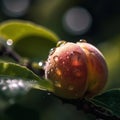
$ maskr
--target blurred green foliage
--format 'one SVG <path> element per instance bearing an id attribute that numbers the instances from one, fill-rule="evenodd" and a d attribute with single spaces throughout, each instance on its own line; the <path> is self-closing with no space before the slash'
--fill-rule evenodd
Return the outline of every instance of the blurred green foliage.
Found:
<path id="1" fill-rule="evenodd" d="M 42 25 L 52 30 L 62 39 L 64 39 L 68 41 L 73 41 L 75 42 L 82 38 L 87 39 L 87 41 L 97 46 L 103 53 L 107 62 L 109 70 L 109 74 L 108 83 L 105 89 L 118 88 L 120 87 L 120 82 L 119 78 L 120 70 L 120 29 L 120 9 L 119 4 L 120 6 L 120 1 L 118 0 L 97 0 L 99 1 L 91 0 L 71 0 L 67 1 L 63 0 L 31 0 L 30 3 L 29 7 L 24 15 L 19 17 L 13 17 L 6 15 L 2 6 L 3 4 L 1 0 L 0 3 L 0 21 L 2 22 L 6 20 L 15 19 L 29 20 L 41 25 Z M 88 120 L 95 120 L 94 116 L 89 115 L 77 110 L 73 107 L 62 103 L 54 98 L 44 93 L 41 93 L 36 90 L 31 90 L 28 95 L 24 97 L 24 99 L 20 100 L 23 102 L 13 105 L 12 105 L 3 112 L 0 112 L 0 119 L 3 120 L 27 120 L 25 119 L 34 120 L 67 120 L 67 119 L 71 120 L 75 119 Z M 92 17 L 92 24 L 88 31 L 87 30 L 84 34 L 76 35 L 71 34 L 64 29 L 63 24 L 63 17 L 67 10 L 71 8 L 76 6 L 79 7 L 83 7 L 87 9 L 88 10 Z M 1 104 L 5 101 L 0 101 L 0 105 Z M 31 44 L 35 44 L 33 40 Z"/>

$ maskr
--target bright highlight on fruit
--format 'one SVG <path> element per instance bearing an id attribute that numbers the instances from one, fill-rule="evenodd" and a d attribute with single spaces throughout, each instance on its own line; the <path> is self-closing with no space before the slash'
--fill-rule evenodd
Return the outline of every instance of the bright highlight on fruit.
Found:
<path id="1" fill-rule="evenodd" d="M 59 41 L 56 47 L 57 48 L 52 49 L 52 50 L 49 55 L 45 66 L 45 78 L 51 80 L 54 86 L 54 94 L 61 97 L 70 99 L 81 98 L 85 97 L 90 98 L 98 94 L 104 87 L 107 81 L 108 71 L 106 63 L 104 57 L 100 51 L 94 46 L 88 43 L 84 40 L 80 40 L 79 42 L 75 43 L 63 41 Z"/>

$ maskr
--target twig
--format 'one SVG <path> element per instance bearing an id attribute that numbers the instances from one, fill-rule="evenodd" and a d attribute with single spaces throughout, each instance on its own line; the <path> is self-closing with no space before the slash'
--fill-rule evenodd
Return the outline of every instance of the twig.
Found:
<path id="1" fill-rule="evenodd" d="M 0 56 L 7 56 L 11 58 L 15 61 L 19 63 L 20 63 L 20 62 L 22 58 L 8 46 L 2 43 L 0 43 Z"/>

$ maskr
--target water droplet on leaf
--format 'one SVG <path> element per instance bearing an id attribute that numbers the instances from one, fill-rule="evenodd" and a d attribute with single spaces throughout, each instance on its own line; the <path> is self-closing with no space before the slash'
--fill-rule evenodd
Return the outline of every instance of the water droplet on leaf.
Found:
<path id="1" fill-rule="evenodd" d="M 13 40 L 12 39 L 8 39 L 6 43 L 7 43 L 8 46 L 11 46 L 13 44 Z"/>

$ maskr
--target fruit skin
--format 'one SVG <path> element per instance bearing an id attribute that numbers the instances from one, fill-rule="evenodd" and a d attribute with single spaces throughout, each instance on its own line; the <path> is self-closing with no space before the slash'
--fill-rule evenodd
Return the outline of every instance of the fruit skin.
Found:
<path id="1" fill-rule="evenodd" d="M 87 56 L 88 76 L 87 74 L 88 83 L 88 87 L 86 92 L 85 97 L 90 98 L 98 94 L 104 87 L 106 85 L 108 74 L 107 64 L 106 63 L 104 57 L 100 51 L 94 46 L 88 43 L 82 42 L 80 42 L 76 43 L 80 46 L 86 55 Z"/>
<path id="2" fill-rule="evenodd" d="M 84 98 L 82 97 L 89 98 L 90 98 L 98 94 L 104 87 L 107 81 L 108 72 L 106 63 L 104 57 L 100 51 L 97 48 L 90 44 L 85 42 L 86 41 L 79 41 L 81 42 L 74 43 L 68 42 L 64 42 L 55 48 L 49 56 L 45 66 L 45 78 L 51 80 L 53 84 L 54 88 L 54 94 L 58 95 L 57 96 L 69 99 Z"/>
<path id="3" fill-rule="evenodd" d="M 58 96 L 65 98 L 73 99 L 78 98 L 82 98 L 82 97 L 85 93 L 88 85 L 87 84 L 87 65 L 86 56 L 82 49 L 77 45 L 78 44 L 68 42 L 68 43 L 63 44 L 56 48 L 54 52 L 52 52 L 51 56 L 50 54 L 46 63 L 45 70 L 45 77 L 46 79 L 50 79 L 53 83 L 54 87 L 54 93 Z"/>

